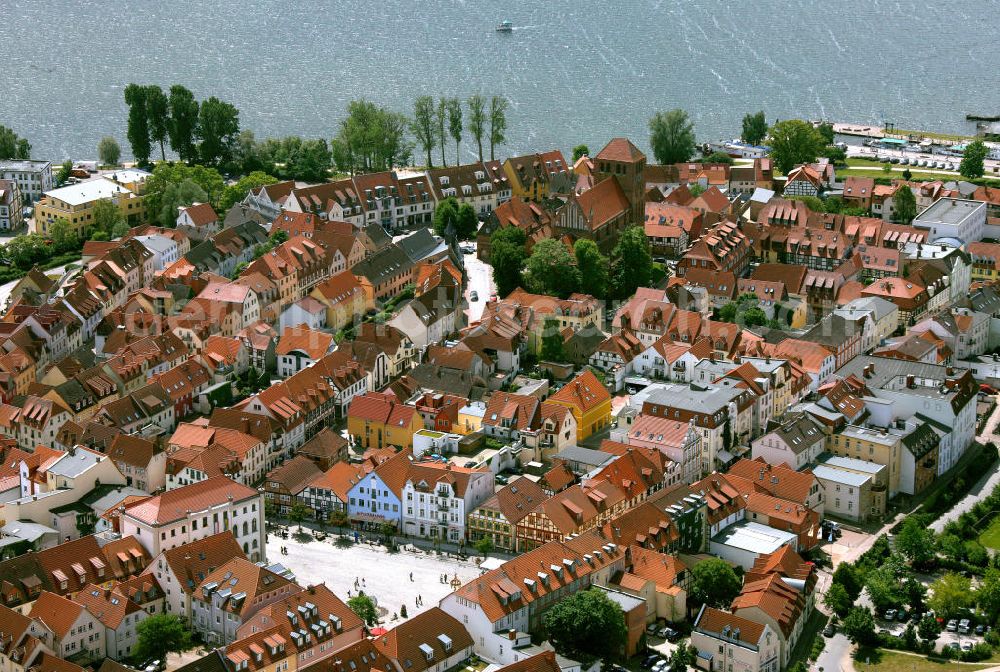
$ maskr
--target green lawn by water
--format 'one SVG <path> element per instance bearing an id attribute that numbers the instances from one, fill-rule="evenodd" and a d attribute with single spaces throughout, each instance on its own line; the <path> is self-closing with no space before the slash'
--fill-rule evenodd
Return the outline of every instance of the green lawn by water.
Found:
<path id="1" fill-rule="evenodd" d="M 997 550 L 1000 550 L 1000 516 L 994 518 L 990 525 L 980 534 L 979 541 L 983 546 Z"/>

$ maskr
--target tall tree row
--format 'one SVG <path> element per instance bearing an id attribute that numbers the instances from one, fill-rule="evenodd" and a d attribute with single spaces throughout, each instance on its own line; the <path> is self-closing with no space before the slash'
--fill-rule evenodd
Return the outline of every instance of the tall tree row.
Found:
<path id="1" fill-rule="evenodd" d="M 239 113 L 235 106 L 213 97 L 199 104 L 189 90 L 179 85 L 173 85 L 167 94 L 157 85 L 143 85 L 132 83 L 125 88 L 124 95 L 128 108 L 127 137 L 134 158 L 141 165 L 148 165 L 154 143 L 159 145 L 161 161 L 166 159 L 165 147 L 168 143 L 181 160 L 190 163 L 197 161 L 214 166 L 226 164 L 232 160 L 239 129 Z"/>

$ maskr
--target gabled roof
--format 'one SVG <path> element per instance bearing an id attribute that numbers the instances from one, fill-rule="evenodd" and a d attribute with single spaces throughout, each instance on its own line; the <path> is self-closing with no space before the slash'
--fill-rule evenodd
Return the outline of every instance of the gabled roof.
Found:
<path id="1" fill-rule="evenodd" d="M 585 413 L 605 402 L 610 401 L 611 395 L 590 370 L 584 370 L 550 397 L 549 401 L 570 405 Z"/>
<path id="2" fill-rule="evenodd" d="M 435 605 L 430 609 L 419 614 L 400 624 L 381 637 L 375 638 L 374 643 L 376 648 L 397 665 L 397 669 L 401 669 L 407 672 L 421 672 L 431 668 L 435 669 L 444 661 L 460 652 L 473 646 L 474 642 L 462 623 Z"/>
<path id="3" fill-rule="evenodd" d="M 613 139 L 596 155 L 595 160 L 603 160 L 621 162 L 633 163 L 645 160 L 645 155 L 627 138 L 618 137 Z"/>
<path id="4" fill-rule="evenodd" d="M 161 552 L 157 559 L 162 559 L 167 566 L 183 592 L 190 594 L 203 582 L 205 578 L 219 567 L 233 559 L 246 557 L 231 531 L 225 531 Z M 150 574 L 157 570 L 159 562 L 150 563 L 145 573 Z"/>
<path id="5" fill-rule="evenodd" d="M 224 476 L 217 476 L 173 490 L 132 505 L 126 509 L 125 515 L 149 525 L 161 525 L 186 518 L 190 512 L 206 510 L 210 507 L 227 501 L 238 502 L 260 497 L 257 491 L 234 481 Z"/>

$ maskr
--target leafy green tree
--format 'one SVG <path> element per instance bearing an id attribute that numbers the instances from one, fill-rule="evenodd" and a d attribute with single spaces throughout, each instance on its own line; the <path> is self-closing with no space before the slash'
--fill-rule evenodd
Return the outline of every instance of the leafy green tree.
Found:
<path id="1" fill-rule="evenodd" d="M 378 613 L 377 608 L 373 600 L 362 591 L 359 594 L 352 597 L 347 601 L 347 606 L 369 627 L 374 626 L 378 620 Z"/>
<path id="2" fill-rule="evenodd" d="M 310 513 L 310 509 L 306 505 L 299 501 L 295 501 L 289 511 L 288 516 L 290 522 L 299 526 L 301 532 L 301 525 L 308 517 Z"/>
<path id="3" fill-rule="evenodd" d="M 76 232 L 65 218 L 57 218 L 48 228 L 48 232 L 57 253 L 64 253 L 79 248 L 80 244 Z"/>
<path id="4" fill-rule="evenodd" d="M 926 641 L 931 642 L 935 641 L 940 635 L 942 631 L 941 625 L 934 616 L 924 616 L 918 623 L 917 631 L 920 638 Z"/>
<path id="5" fill-rule="evenodd" d="M 242 129 L 237 136 L 232 150 L 233 154 L 232 158 L 234 171 L 242 175 L 246 175 L 255 172 L 261 172 L 274 175 L 277 171 L 274 164 L 262 150 L 262 144 L 257 142 L 254 133 L 248 129 Z"/>
<path id="6" fill-rule="evenodd" d="M 789 196 L 789 200 L 799 201 L 805 203 L 812 212 L 824 212 L 826 207 L 822 199 L 815 196 L 805 195 L 794 195 Z"/>
<path id="7" fill-rule="evenodd" d="M 159 143 L 161 151 L 161 160 L 166 161 L 164 144 L 167 140 L 170 121 L 169 98 L 158 85 L 148 85 L 146 89 L 146 102 L 150 142 Z"/>
<path id="8" fill-rule="evenodd" d="M 765 313 L 759 306 L 752 306 L 743 312 L 742 319 L 744 325 L 748 327 L 761 326 L 765 325 L 768 321 Z"/>
<path id="9" fill-rule="evenodd" d="M 871 646 L 877 643 L 877 635 L 874 617 L 871 611 L 866 608 L 858 607 L 853 607 L 844 618 L 842 624 L 842 632 L 854 643 L 861 646 Z"/>
<path id="10" fill-rule="evenodd" d="M 599 658 L 617 658 L 626 641 L 626 628 L 622 609 L 597 587 L 572 594 L 558 602 L 542 615 L 544 630 L 558 653 L 575 659 L 587 661 Z"/>
<path id="11" fill-rule="evenodd" d="M 637 226 L 630 226 L 620 235 L 619 240 L 611 254 L 611 275 L 610 280 L 614 296 L 618 298 L 626 298 L 635 293 L 636 288 L 648 285 L 652 274 L 652 258 L 648 240 L 643 229 Z"/>
<path id="12" fill-rule="evenodd" d="M 195 99 L 191 91 L 180 85 L 173 85 L 170 89 L 168 103 L 170 117 L 168 127 L 169 142 L 172 149 L 182 161 L 190 163 L 195 161 L 197 157 L 195 142 L 198 133 L 199 113 L 199 104 Z"/>
<path id="13" fill-rule="evenodd" d="M 564 340 L 561 333 L 560 323 L 557 319 L 549 318 L 544 321 L 540 356 L 542 360 L 552 362 L 564 362 L 566 358 L 564 347 Z"/>
<path id="14" fill-rule="evenodd" d="M 979 607 L 988 617 L 989 623 L 996 623 L 1000 613 L 1000 569 L 994 568 L 988 568 L 980 581 L 979 586 L 975 594 L 976 601 Z"/>
<path id="15" fill-rule="evenodd" d="M 562 241 L 550 238 L 536 243 L 526 264 L 526 278 L 529 290 L 535 293 L 551 295 L 565 298 L 579 289 L 580 273 L 573 256 Z"/>
<path id="16" fill-rule="evenodd" d="M 451 98 L 446 101 L 446 105 L 448 121 L 448 131 L 456 146 L 456 165 L 461 165 L 460 145 L 463 132 L 463 116 L 461 102 L 456 98 Z"/>
<path id="17" fill-rule="evenodd" d="M 824 605 L 841 618 L 845 617 L 853 605 L 854 602 L 848 594 L 844 586 L 838 583 L 832 583 L 824 598 Z"/>
<path id="18" fill-rule="evenodd" d="M 106 232 L 110 237 L 125 221 L 125 220 L 120 208 L 110 199 L 100 199 L 94 206 L 92 210 L 93 220 L 93 230 L 102 231 Z"/>
<path id="19" fill-rule="evenodd" d="M 474 547 L 485 559 L 494 549 L 494 545 L 490 537 L 485 536 L 474 542 Z"/>
<path id="20" fill-rule="evenodd" d="M 826 145 L 834 144 L 835 134 L 832 124 L 825 122 L 820 124 L 816 128 L 817 132 L 819 133 Z"/>
<path id="21" fill-rule="evenodd" d="M 692 581 L 689 593 L 695 602 L 707 604 L 712 607 L 727 608 L 741 588 L 741 581 L 731 566 L 721 558 L 709 558 L 698 563 L 691 569 Z"/>
<path id="22" fill-rule="evenodd" d="M 688 672 L 689 668 L 694 667 L 697 661 L 697 655 L 698 649 L 694 646 L 680 643 L 673 651 L 669 657 L 667 669 L 671 672 Z"/>
<path id="23" fill-rule="evenodd" d="M 446 98 L 442 97 L 438 101 L 436 108 L 435 124 L 436 138 L 441 154 L 442 166 L 447 167 L 446 155 L 448 112 L 448 102 Z"/>
<path id="24" fill-rule="evenodd" d="M 380 530 L 383 536 L 387 543 L 391 544 L 396 533 L 396 527 L 393 523 L 387 522 L 383 522 L 380 527 Z"/>
<path id="25" fill-rule="evenodd" d="M 479 94 L 474 94 L 467 99 L 466 103 L 469 109 L 469 130 L 477 144 L 479 161 L 483 162 L 483 138 L 485 134 L 487 118 L 486 111 L 486 102 L 484 97 Z"/>
<path id="26" fill-rule="evenodd" d="M 127 138 L 131 147 L 133 156 L 140 165 L 148 165 L 151 149 L 150 128 L 149 124 L 147 98 L 148 88 L 131 82 L 124 90 L 125 101 L 129 108 L 127 130 Z"/>
<path id="27" fill-rule="evenodd" d="M 160 226 L 171 228 L 175 226 L 178 215 L 179 208 L 189 206 L 195 203 L 208 202 L 208 197 L 205 191 L 194 180 L 187 179 L 178 184 L 171 183 L 166 186 L 159 199 L 159 209 L 156 213 L 156 219 Z"/>
<path id="28" fill-rule="evenodd" d="M 771 148 L 771 157 L 774 161 L 775 165 L 781 172 L 786 174 L 797 165 L 815 161 L 825 143 L 821 133 L 807 121 L 794 119 L 777 122 L 770 130 L 768 143 Z"/>
<path id="29" fill-rule="evenodd" d="M 404 163 L 410 158 L 410 147 L 405 138 L 409 123 L 403 115 L 378 107 L 372 102 L 361 99 L 349 102 L 346 118 L 342 120 L 336 137 L 331 144 L 334 163 L 341 171 L 353 174 L 382 171 Z"/>
<path id="30" fill-rule="evenodd" d="M 66 183 L 71 175 L 73 168 L 72 160 L 66 160 L 61 164 L 60 169 L 56 176 L 56 183 L 61 186 Z"/>
<path id="31" fill-rule="evenodd" d="M 855 566 L 849 563 L 841 563 L 834 572 L 832 578 L 832 582 L 842 585 L 852 600 L 856 600 L 860 594 L 864 584 L 863 577 Z"/>
<path id="32" fill-rule="evenodd" d="M 490 248 L 490 261 L 493 268 L 493 277 L 498 293 L 502 298 L 518 287 L 523 285 L 523 279 L 522 275 L 527 255 L 525 248 L 526 236 L 522 229 L 512 226 L 496 229 L 491 235 Z"/>
<path id="33" fill-rule="evenodd" d="M 574 254 L 580 275 L 580 292 L 599 298 L 607 297 L 609 269 L 608 259 L 601 253 L 596 243 L 592 240 L 581 238 L 574 244 Z"/>
<path id="34" fill-rule="evenodd" d="M 9 240 L 3 248 L 3 254 L 14 266 L 22 270 L 27 270 L 40 261 L 46 258 L 51 252 L 45 238 L 38 234 L 18 235 Z"/>
<path id="35" fill-rule="evenodd" d="M 424 149 L 426 156 L 426 166 L 429 170 L 433 167 L 432 151 L 436 143 L 435 122 L 435 110 L 433 98 L 429 96 L 419 96 L 414 103 L 414 115 L 411 129 L 419 145 Z"/>
<path id="36" fill-rule="evenodd" d="M 727 153 L 719 151 L 715 151 L 704 157 L 703 162 L 711 164 L 720 164 L 731 165 L 734 163 L 734 159 Z"/>
<path id="37" fill-rule="evenodd" d="M 308 182 L 323 182 L 327 180 L 332 162 L 332 153 L 325 139 L 313 139 L 311 140 L 300 140 L 294 152 L 287 159 L 283 173 L 284 178 Z"/>
<path id="38" fill-rule="evenodd" d="M 767 136 L 768 127 L 765 115 L 763 110 L 753 114 L 749 113 L 745 115 L 742 121 L 742 132 L 741 139 L 746 143 L 753 145 L 760 145 Z"/>
<path id="39" fill-rule="evenodd" d="M 19 137 L 16 132 L 6 126 L 0 125 L 0 160 L 13 159 L 26 159 L 30 158 L 31 146 L 27 139 Z"/>
<path id="40" fill-rule="evenodd" d="M 679 108 L 665 112 L 658 112 L 649 120 L 650 144 L 657 162 L 663 164 L 673 164 L 688 161 L 694 153 L 695 147 L 695 138 L 694 127 L 686 111 Z"/>
<path id="41" fill-rule="evenodd" d="M 232 185 L 227 185 L 224 189 L 220 198 L 219 204 L 220 210 L 226 211 L 236 203 L 242 201 L 251 190 L 255 190 L 278 181 L 274 176 L 258 171 L 250 174 L 242 178 Z"/>
<path id="42" fill-rule="evenodd" d="M 98 145 L 98 155 L 100 160 L 103 165 L 117 166 L 120 159 L 121 149 L 117 141 L 112 136 L 105 136 L 100 141 Z"/>
<path id="43" fill-rule="evenodd" d="M 692 198 L 696 198 L 706 191 L 706 187 L 700 183 L 693 183 L 688 185 L 688 189 L 692 197 Z"/>
<path id="44" fill-rule="evenodd" d="M 945 532 L 938 538 L 937 545 L 942 554 L 952 561 L 959 562 L 963 560 L 965 551 L 963 539 L 954 534 L 949 532 Z"/>
<path id="45" fill-rule="evenodd" d="M 589 156 L 590 152 L 589 147 L 585 144 L 581 144 L 573 147 L 572 157 L 573 164 L 583 156 Z"/>
<path id="46" fill-rule="evenodd" d="M 502 96 L 493 96 L 490 103 L 489 122 L 490 160 L 495 160 L 495 147 L 506 142 L 506 137 L 507 121 L 506 114 L 509 107 L 509 100 Z"/>
<path id="47" fill-rule="evenodd" d="M 334 509 L 329 515 L 329 523 L 334 526 L 340 531 L 344 528 L 351 525 L 350 519 L 346 511 L 339 509 Z"/>
<path id="48" fill-rule="evenodd" d="M 231 160 L 236 139 L 240 129 L 239 124 L 239 112 L 236 107 L 213 96 L 201 103 L 199 111 L 198 128 L 198 137 L 200 141 L 198 148 L 199 159 L 203 164 L 214 166 L 226 163 Z"/>
<path id="49" fill-rule="evenodd" d="M 865 581 L 865 586 L 874 605 L 879 610 L 899 605 L 906 599 L 903 590 L 903 582 L 909 573 L 909 569 L 897 555 L 885 560 L 883 564 L 867 573 Z"/>
<path id="50" fill-rule="evenodd" d="M 734 302 L 729 302 L 721 307 L 718 311 L 717 320 L 724 322 L 734 323 L 737 321 L 738 309 L 738 305 Z"/>
<path id="51" fill-rule="evenodd" d="M 926 567 L 934 557 L 936 542 L 934 532 L 916 518 L 910 515 L 904 522 L 899 532 L 896 536 L 895 545 L 896 550 L 901 553 L 916 567 Z M 905 186 L 901 191 L 910 191 Z"/>
<path id="52" fill-rule="evenodd" d="M 167 654 L 173 652 L 182 652 L 190 648 L 192 644 L 191 633 L 184 621 L 174 614 L 154 614 L 140 621 L 136 627 L 137 635 L 137 641 L 132 654 L 138 659 L 153 659 L 165 662 Z"/>
<path id="53" fill-rule="evenodd" d="M 458 211 L 459 207 L 457 201 L 454 197 L 448 197 L 437 205 L 433 217 L 432 224 L 435 235 L 444 237 L 449 230 L 458 233 Z"/>
<path id="54" fill-rule="evenodd" d="M 984 173 L 984 163 L 989 151 L 986 145 L 980 140 L 975 140 L 967 145 L 963 153 L 963 157 L 959 167 L 959 173 L 964 177 L 968 179 L 974 179 L 982 177 Z"/>
<path id="55" fill-rule="evenodd" d="M 472 205 L 468 203 L 464 203 L 459 206 L 457 214 L 457 229 L 458 237 L 463 240 L 467 240 L 475 237 L 477 232 L 479 223 L 477 215 Z"/>
<path id="56" fill-rule="evenodd" d="M 179 185 L 187 181 L 193 182 L 200 188 L 204 195 L 198 195 L 197 200 L 214 204 L 218 203 L 225 187 L 222 175 L 214 168 L 199 165 L 189 166 L 182 163 L 160 163 L 154 169 L 151 177 L 146 180 L 146 203 L 147 209 L 155 218 L 161 213 L 163 196 L 169 184 Z M 181 204 L 189 206 L 193 201 Z M 172 216 L 176 220 L 176 210 Z"/>
<path id="57" fill-rule="evenodd" d="M 934 581 L 930 588 L 931 595 L 928 599 L 928 604 L 940 617 L 947 618 L 955 616 L 961 611 L 973 605 L 974 598 L 971 589 L 971 580 L 957 573 L 947 573 Z"/>

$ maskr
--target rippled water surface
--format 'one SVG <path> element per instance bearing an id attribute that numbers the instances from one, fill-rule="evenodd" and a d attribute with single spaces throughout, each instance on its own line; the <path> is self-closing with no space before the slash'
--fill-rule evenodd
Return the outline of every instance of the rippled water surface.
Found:
<path id="1" fill-rule="evenodd" d="M 888 119 L 903 127 L 969 132 L 965 113 L 1000 114 L 1000 8 L 998 0 L 951 0 L 944 2 L 865 0 L 618 0 L 503 1 L 499 0 L 0 0 L 4 28 L 0 43 L 0 121 L 32 140 L 36 155 L 54 159 L 94 157 L 99 137 L 113 133 L 125 146 L 123 88 L 129 82 L 184 83 L 200 97 L 216 95 L 239 106 L 243 125 L 261 137 L 286 134 L 332 137 L 348 100 L 362 96 L 408 113 L 414 97 L 423 93 L 464 97 L 474 92 L 506 94 L 511 100 L 509 143 L 503 153 L 557 146 L 566 151 L 580 142 L 599 147 L 610 135 L 625 134 L 647 146 L 646 120 L 654 110 L 683 106 L 690 111 L 702 140 L 732 136 L 746 110 L 765 109 L 770 120 L 795 116 L 864 122 Z M 513 34 L 496 34 L 493 26 L 506 17 L 515 24 Z"/>

